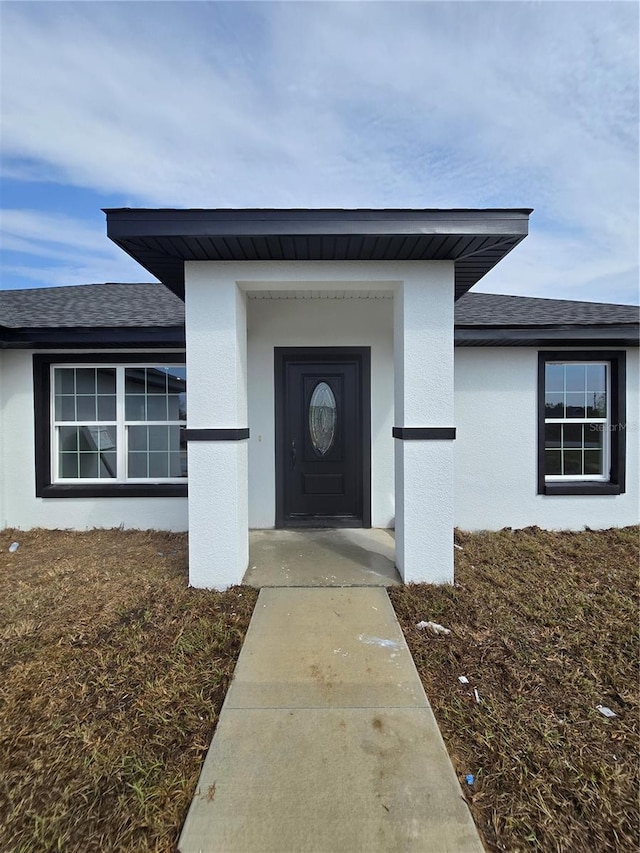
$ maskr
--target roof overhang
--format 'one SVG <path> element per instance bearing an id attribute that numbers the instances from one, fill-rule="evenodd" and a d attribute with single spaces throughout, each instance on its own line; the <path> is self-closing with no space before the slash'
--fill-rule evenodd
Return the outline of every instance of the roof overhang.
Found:
<path id="1" fill-rule="evenodd" d="M 184 261 L 367 261 L 451 260 L 455 262 L 455 298 L 462 296 L 527 235 L 530 209 L 412 210 L 402 209 L 317 209 L 142 209 L 119 208 L 106 210 L 108 237 L 177 295 L 184 299 Z"/>

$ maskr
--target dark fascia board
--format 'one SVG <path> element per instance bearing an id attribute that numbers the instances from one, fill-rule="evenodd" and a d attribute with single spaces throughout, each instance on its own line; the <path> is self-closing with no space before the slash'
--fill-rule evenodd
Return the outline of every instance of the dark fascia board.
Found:
<path id="1" fill-rule="evenodd" d="M 348 260 L 385 262 L 397 260 L 454 260 L 456 264 L 456 299 L 462 295 L 526 237 L 531 209 L 469 209 L 287 210 L 281 209 L 197 210 L 106 208 L 108 237 L 177 295 L 184 299 L 184 261 L 189 260 L 235 261 Z M 296 240 L 305 242 L 302 251 Z"/>
<path id="2" fill-rule="evenodd" d="M 185 349 L 185 330 L 183 325 L 174 327 L 63 327 L 0 329 L 0 348 L 13 349 L 38 349 L 54 347 L 64 347 L 80 349 L 111 348 L 145 348 L 150 346 L 160 348 Z"/>
<path id="3" fill-rule="evenodd" d="M 144 348 L 149 346 L 173 349 L 184 349 L 186 344 L 184 326 L 170 327 L 123 327 L 105 328 L 69 327 L 22 329 L 0 328 L 0 349 L 40 349 L 54 347 L 82 349 L 109 348 Z M 462 347 L 485 346 L 521 346 L 541 347 L 562 345 L 584 347 L 595 346 L 638 347 L 640 338 L 640 325 L 630 325 L 518 327 L 481 327 L 477 326 L 455 327 L 455 345 Z"/>
<path id="4" fill-rule="evenodd" d="M 533 208 L 504 209 L 305 209 L 165 209 L 105 208 L 108 236 L 112 239 L 140 236 L 168 237 L 302 235 L 367 235 L 378 236 L 384 234 L 402 235 L 463 234 L 509 234 L 525 236 L 528 232 L 528 220 Z"/>
<path id="5" fill-rule="evenodd" d="M 541 347 L 562 345 L 571 347 L 608 346 L 638 347 L 640 343 L 640 324 L 613 324 L 611 325 L 598 325 L 576 326 L 572 325 L 513 327 L 502 326 L 496 327 L 477 326 L 455 327 L 455 345 L 460 347 L 469 346 L 530 346 Z"/>

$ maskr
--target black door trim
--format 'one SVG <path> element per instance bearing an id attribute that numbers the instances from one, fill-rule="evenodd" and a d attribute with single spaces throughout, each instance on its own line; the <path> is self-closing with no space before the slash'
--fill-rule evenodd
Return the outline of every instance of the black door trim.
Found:
<path id="1" fill-rule="evenodd" d="M 285 481 L 284 483 L 285 459 L 284 437 L 286 420 L 285 404 L 284 367 L 287 360 L 310 361 L 340 361 L 346 358 L 356 359 L 360 362 L 361 392 L 360 404 L 362 431 L 361 441 L 362 459 L 362 527 L 371 528 L 371 347 L 274 347 L 275 430 L 275 444 L 276 528 L 306 526 L 285 519 L 284 504 Z M 347 526 L 337 518 L 329 521 L 323 526 L 332 527 Z"/>

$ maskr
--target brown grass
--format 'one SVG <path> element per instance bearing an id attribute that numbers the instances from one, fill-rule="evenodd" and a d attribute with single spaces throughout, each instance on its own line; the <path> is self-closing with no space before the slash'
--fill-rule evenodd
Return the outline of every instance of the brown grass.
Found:
<path id="1" fill-rule="evenodd" d="M 457 533 L 456 587 L 407 586 L 389 591 L 478 827 L 489 851 L 599 851 L 635 851 L 639 850 L 638 767 L 639 726 L 638 567 L 638 528 L 578 533 L 552 533 L 534 529 L 474 534 Z M 415 626 L 420 620 L 433 620 L 451 629 L 450 637 L 438 637 L 418 631 Z M 619 716 L 608 720 L 595 709 L 599 703 L 609 707 Z M 474 787 L 466 786 L 465 775 L 475 775 Z M 468 675 L 470 685 L 461 685 L 457 676 Z M 476 704 L 472 687 L 478 688 L 481 702 Z"/>
<path id="2" fill-rule="evenodd" d="M 222 593 L 187 589 L 187 535 L 113 530 L 82 532 L 8 530 L 0 535 L 0 849 L 17 853 L 32 851 L 173 851 L 255 602 L 255 590 L 236 587 Z M 7 548 L 14 539 L 21 544 L 12 555 Z"/>

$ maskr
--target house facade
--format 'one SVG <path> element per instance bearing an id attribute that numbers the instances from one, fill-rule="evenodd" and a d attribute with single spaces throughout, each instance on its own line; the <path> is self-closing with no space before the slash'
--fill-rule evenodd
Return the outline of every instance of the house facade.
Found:
<path id="1" fill-rule="evenodd" d="M 536 525 L 557 529 L 620 526 L 638 522 L 638 312 L 633 307 L 494 296 L 467 291 L 527 235 L 529 211 L 185 211 L 107 210 L 108 235 L 163 283 L 156 285 L 102 285 L 0 294 L 0 522 L 3 527 L 129 527 L 189 530 L 190 583 L 219 589 L 241 581 L 248 564 L 249 528 L 366 526 L 395 528 L 397 566 L 405 581 L 452 582 L 454 526 L 470 530 Z"/>

